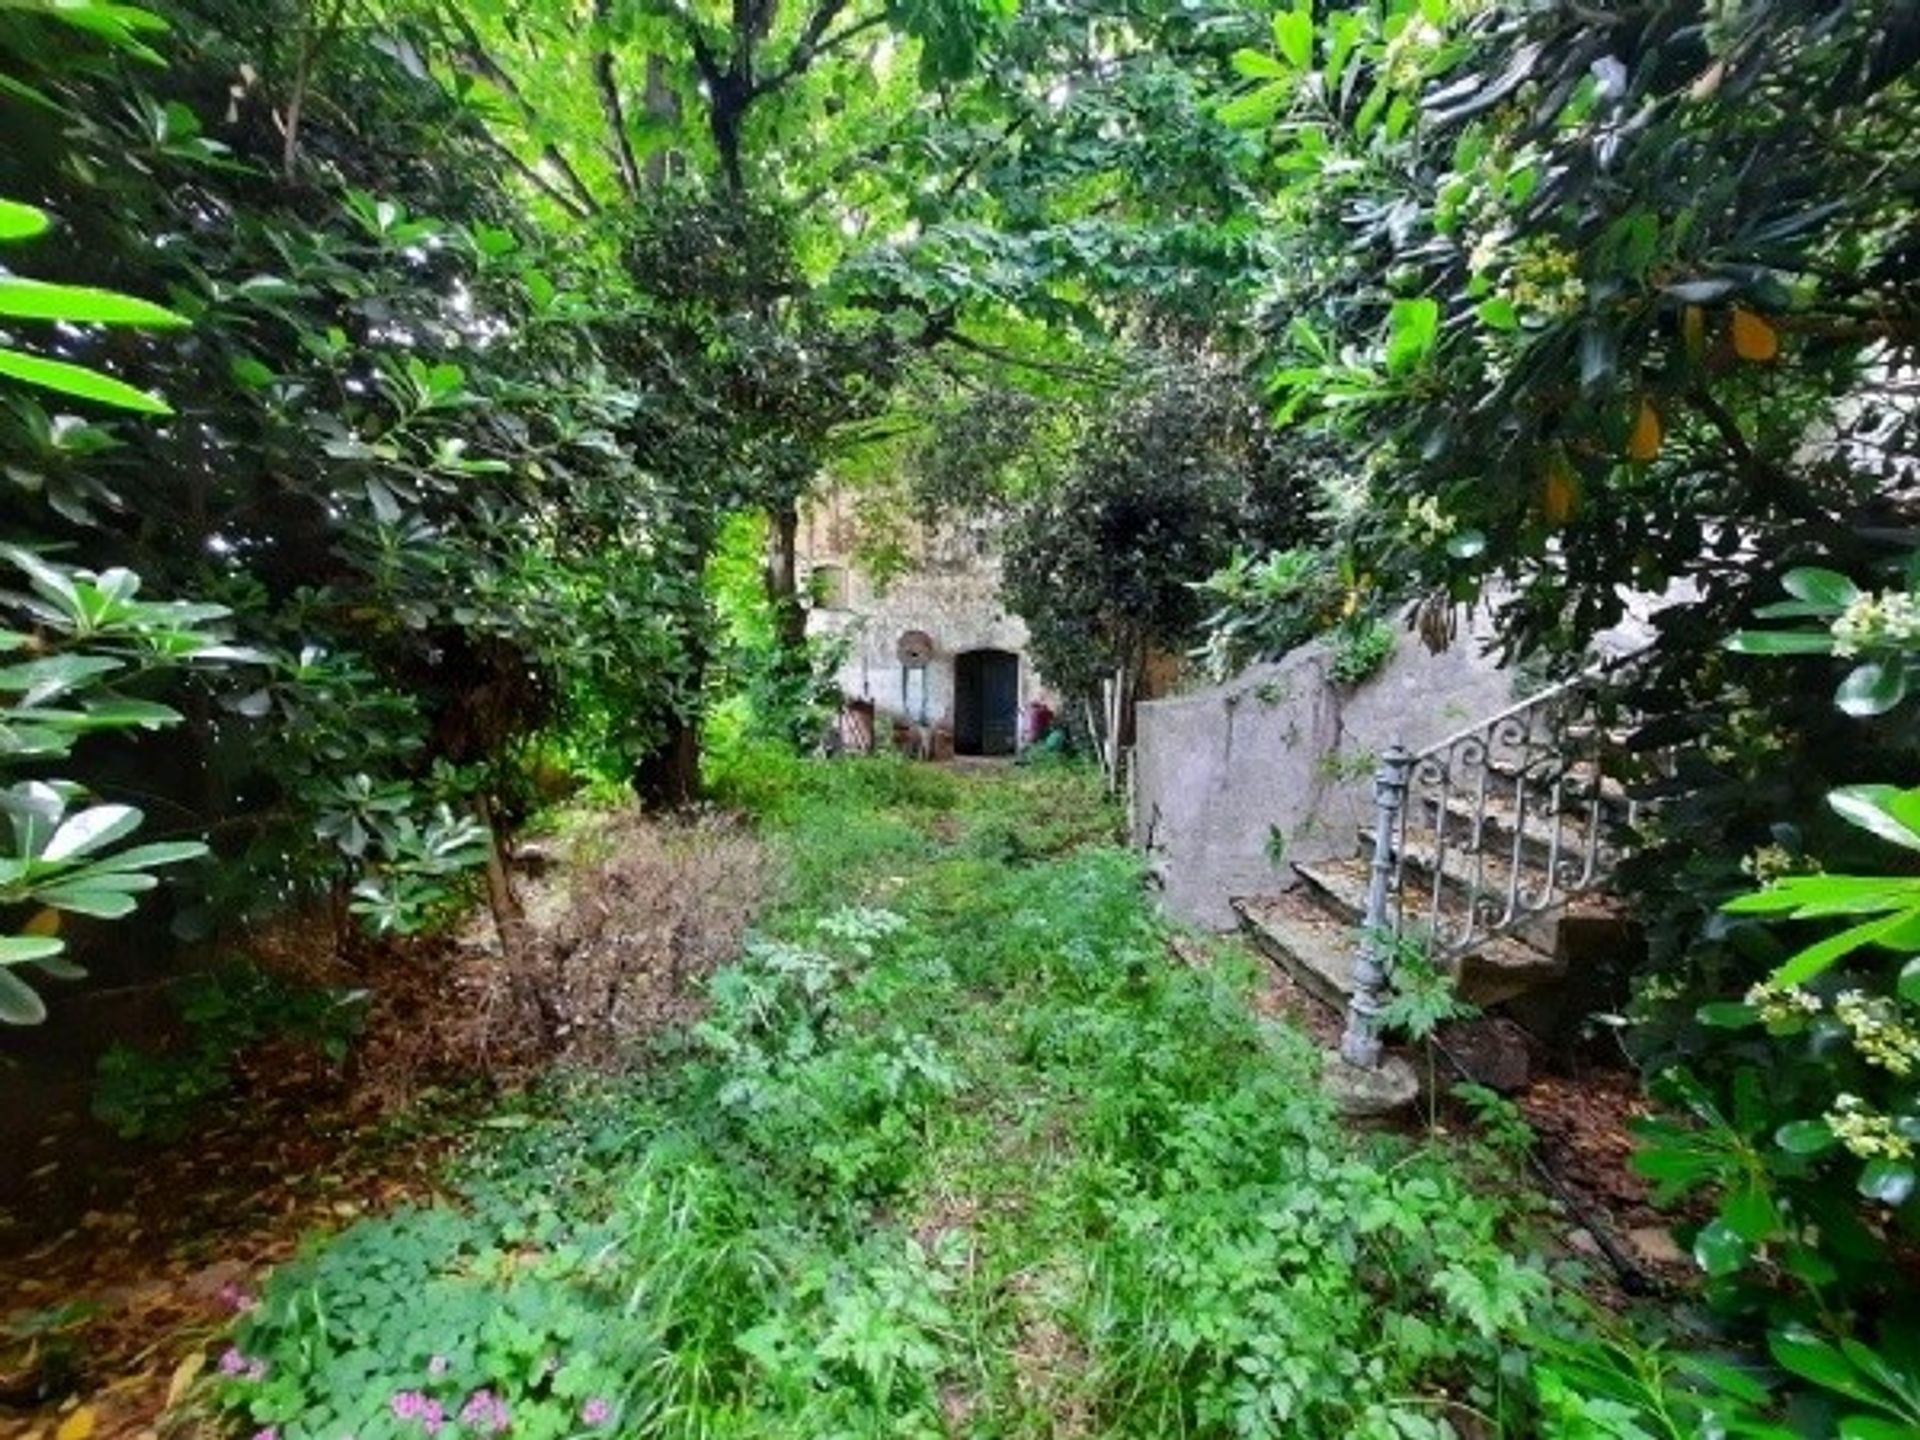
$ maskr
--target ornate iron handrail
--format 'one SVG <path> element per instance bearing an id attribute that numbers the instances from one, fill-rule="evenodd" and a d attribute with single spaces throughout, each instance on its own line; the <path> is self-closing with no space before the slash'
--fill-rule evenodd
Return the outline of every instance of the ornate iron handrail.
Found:
<path id="1" fill-rule="evenodd" d="M 1380 918 L 1394 934 L 1414 930 L 1438 959 L 1460 956 L 1488 937 L 1508 931 L 1594 888 L 1608 876 L 1621 855 L 1616 832 L 1636 820 L 1639 806 L 1623 786 L 1622 750 L 1599 703 L 1616 688 L 1621 672 L 1617 667 L 1593 669 L 1520 702 L 1409 757 L 1406 795 L 1392 839 L 1393 872 L 1389 911 Z"/>
<path id="2" fill-rule="evenodd" d="M 1342 1055 L 1352 1064 L 1372 1066 L 1380 1054 L 1377 1019 L 1398 936 L 1416 934 L 1436 961 L 1457 960 L 1494 936 L 1511 931 L 1603 883 L 1622 855 L 1617 833 L 1635 821 L 1640 807 L 1624 785 L 1623 750 L 1610 730 L 1618 712 L 1607 702 L 1634 663 L 1632 657 L 1590 669 L 1412 754 L 1398 746 L 1383 755 L 1375 780 L 1372 880 Z"/>

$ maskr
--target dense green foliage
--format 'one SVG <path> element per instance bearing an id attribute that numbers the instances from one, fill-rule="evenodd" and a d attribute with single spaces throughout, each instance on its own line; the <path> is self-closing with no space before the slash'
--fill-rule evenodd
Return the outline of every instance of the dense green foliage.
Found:
<path id="1" fill-rule="evenodd" d="M 0 110 L 0 190 L 36 201 L 8 206 L 4 236 L 34 280 L 5 278 L 7 324 L 69 321 L 43 353 L 8 350 L 9 406 L 3 431 L 9 538 L 194 601 L 193 623 L 219 620 L 249 648 L 197 646 L 196 675 L 159 704 L 153 666 L 104 680 L 109 661 L 83 652 L 13 671 L 26 707 L 47 712 L 91 669 L 84 729 L 176 726 L 134 755 L 88 744 L 83 785 L 117 803 L 136 765 L 177 840 L 111 872 L 124 893 L 152 884 L 141 867 L 198 853 L 187 836 L 215 833 L 215 859 L 175 910 L 183 934 L 322 896 L 376 930 L 412 932 L 445 918 L 556 756 L 591 774 L 630 773 L 649 799 L 683 802 L 697 786 L 698 731 L 714 700 L 748 676 L 767 725 L 803 733 L 813 700 L 791 569 L 792 516 L 836 429 L 882 405 L 904 334 L 871 307 L 816 295 L 818 214 L 741 190 L 752 157 L 721 147 L 717 193 L 675 151 L 647 204 L 615 209 L 577 198 L 554 214 L 534 166 L 508 167 L 515 127 L 471 87 L 476 74 L 495 98 L 524 93 L 484 47 L 494 19 L 285 5 L 185 7 L 172 19 L 108 5 L 0 11 L 10 89 Z M 769 512 L 777 554 L 766 575 L 775 653 L 750 655 L 718 612 L 708 570 L 730 514 Z M 840 41 L 821 32 L 836 5 L 794 37 L 743 19 L 739 55 L 776 43 L 792 47 L 779 74 L 748 81 L 738 106 L 765 109 Z M 949 73 L 978 42 L 962 13 L 866 16 L 930 37 L 926 73 Z M 10 940 L 8 964 L 63 965 L 45 928 Z M 34 1019 L 41 1003 L 7 970 L 6 1015 Z M 10 765 L 53 757 L 26 734 L 7 738 Z M 680 53 L 687 96 L 716 36 Z M 11 901 L 68 875 L 22 868 Z M 18 865 L 30 868 L 43 837 L 23 818 Z M 204 672 L 235 656 L 252 663 L 229 681 Z M 877 33 L 839 68 L 871 67 Z M 905 71 L 887 99 L 905 106 L 916 88 Z M 563 104 L 566 88 L 543 79 L 530 92 Z M 629 174 L 608 193 L 636 199 Z"/>
<path id="2" fill-rule="evenodd" d="M 136 368 L 176 402 L 172 415 L 131 423 L 48 412 L 33 396 L 14 398 L 7 435 L 10 530 L 17 538 L 137 572 L 153 590 L 221 600 L 193 614 L 224 617 L 256 661 L 232 682 L 181 691 L 181 738 L 142 757 L 142 777 L 176 833 L 217 830 L 221 867 L 202 890 L 212 905 L 181 914 L 197 927 L 322 892 L 386 929 L 410 930 L 430 921 L 459 875 L 485 855 L 499 811 L 513 802 L 512 750 L 550 712 L 555 670 L 646 666 L 663 624 L 658 604 L 595 636 L 560 634 L 569 598 L 587 615 L 620 614 L 616 598 L 573 578 L 605 572 L 607 531 L 637 539 L 650 499 L 602 427 L 629 404 L 582 355 L 577 323 L 563 342 L 546 320 L 578 311 L 512 228 L 512 204 L 372 34 L 335 37 L 323 72 L 292 56 L 260 57 L 263 86 L 291 64 L 311 109 L 348 90 L 377 139 L 364 141 L 336 105 L 307 123 L 308 162 L 276 133 L 273 95 L 240 88 L 211 116 L 204 108 L 256 51 L 262 15 L 196 15 L 191 42 L 166 69 L 125 58 L 79 30 L 70 38 L 17 18 L 0 37 L 24 91 L 7 102 L 4 185 L 37 194 L 78 243 L 33 248 L 37 274 L 106 273 L 128 288 L 165 295 L 192 326 L 128 350 L 84 329 L 68 336 L 68 354 Z M 98 759 L 86 779 L 110 795 L 129 777 Z M 656 684 L 636 725 L 657 727 L 671 691 Z"/>
<path id="3" fill-rule="evenodd" d="M 1525 1433 L 1528 1339 L 1568 1325 L 1545 1269 L 1525 1254 L 1525 1208 L 1438 1147 L 1346 1133 L 1312 1083 L 1318 1058 L 1298 1032 L 1253 1020 L 1230 952 L 1209 972 L 1184 965 L 1147 911 L 1134 858 L 1098 842 L 1111 823 L 1083 772 L 1058 769 L 971 783 L 878 760 L 784 773 L 786 900 L 739 962 L 712 977 L 707 1018 L 641 1079 L 556 1088 L 467 1155 L 457 1203 L 360 1224 L 282 1269 L 240 1326 L 216 1394 L 222 1407 L 288 1437 L 416 1434 L 423 1407 L 485 1434 L 497 1409 L 517 1434 L 824 1435 L 1053 1434 L 1062 1422 L 1105 1435 L 1442 1436 L 1476 1411 L 1507 1433 Z"/>
<path id="4" fill-rule="evenodd" d="M 1778 826 L 1772 842 L 1746 857 L 1744 868 L 1763 887 L 1727 901 L 1710 934 L 1738 962 L 1674 973 L 1641 996 L 1656 1020 L 1645 1046 L 1661 1063 L 1656 1087 L 1686 1118 L 1645 1121 L 1637 1163 L 1668 1200 L 1706 1190 L 1718 1205 L 1693 1242 L 1712 1299 L 1722 1310 L 1773 1323 L 1770 1348 L 1797 1377 L 1844 1393 L 1856 1413 L 1851 1434 L 1920 1423 L 1920 1362 L 1899 1258 L 1915 1234 L 1915 1141 L 1920 1139 L 1920 962 L 1915 962 L 1915 881 L 1899 873 L 1829 874 L 1824 864 L 1884 865 L 1890 849 L 1920 850 L 1913 824 L 1915 792 L 1882 783 L 1835 788 L 1825 798 L 1833 825 Z M 1733 638 L 1737 649 L 1762 655 L 1834 654 L 1858 660 L 1838 689 L 1838 707 L 1862 716 L 1893 708 L 1899 692 L 1858 671 L 1902 675 L 1913 640 L 1903 619 L 1909 591 L 1866 592 L 1832 571 L 1799 568 L 1785 577 L 1791 599 L 1765 607 L 1764 617 L 1802 622 L 1793 629 L 1756 629 Z M 1844 1349 L 1823 1348 L 1803 1326 L 1818 1319 L 1846 1336 Z M 1674 1022 L 1686 1002 L 1699 1007 L 1677 1034 Z"/>
<path id="5" fill-rule="evenodd" d="M 0 671 L 0 693 L 8 698 L 0 728 L 0 772 L 65 768 L 82 738 L 103 733 L 160 730 L 181 722 L 180 712 L 136 693 L 153 676 L 188 667 L 213 667 L 254 656 L 223 643 L 211 627 L 226 617 L 225 607 L 138 599 L 139 577 L 118 567 L 97 574 L 51 564 L 21 549 L 6 556 L 29 579 L 30 593 L 12 598 L 9 619 L 24 628 L 0 631 L 0 647 L 17 658 Z M 122 845 L 141 825 L 144 813 L 132 804 L 88 803 L 74 782 L 56 777 L 21 780 L 0 793 L 10 832 L 9 852 L 0 867 L 0 902 L 18 908 L 32 907 L 18 934 L 0 936 L 0 1022 L 31 1023 L 45 1017 L 44 1003 L 15 967 L 28 966 L 54 979 L 80 979 L 85 972 L 67 955 L 59 931 L 67 914 L 119 920 L 134 911 L 135 896 L 158 885 L 154 870 L 203 856 L 207 846 L 191 839 Z"/>
<path id="6" fill-rule="evenodd" d="M 780 919 L 713 988 L 709 1021 L 669 1063 L 475 1157 L 461 1205 L 362 1228 L 289 1269 L 248 1328 L 220 1404 L 259 1423 L 406 1430 L 436 1405 L 465 1429 L 562 1433 L 614 1423 L 690 1433 L 1040 1432 L 1061 1415 L 1108 1433 L 1437 1434 L 1471 1408 L 1516 1434 L 1902 1433 L 1920 1366 L 1900 1311 L 1917 1239 L 1915 985 L 1912 495 L 1920 25 L 1910 6 L 1813 1 L 1140 0 L 482 3 L 186 0 L 164 8 L 0 0 L 0 501 L 9 571 L 0 641 L 0 1020 L 32 1023 L 86 948 L 66 917 L 123 920 L 164 875 L 174 933 L 200 939 L 293 906 L 325 907 L 339 948 L 444 928 L 486 889 L 505 963 L 525 937 L 503 858 L 519 819 L 582 778 L 680 806 L 703 787 L 778 821 L 798 857 Z M 1358 684 L 1390 653 L 1396 608 L 1442 645 L 1461 601 L 1489 597 L 1507 651 L 1564 671 L 1640 592 L 1671 592 L 1633 695 L 1638 750 L 1673 755 L 1624 885 L 1648 928 L 1625 1040 L 1666 1105 L 1639 1162 L 1669 1196 L 1711 1199 L 1689 1241 L 1722 1339 L 1786 1387 L 1637 1339 L 1555 1341 L 1535 1364 L 1514 1340 L 1554 1311 L 1539 1267 L 1510 1258 L 1509 1214 L 1429 1150 L 1340 1137 L 1316 1100 L 1301 1043 L 1246 1022 L 1220 981 L 1168 964 L 1123 856 L 1068 847 L 1086 810 L 1068 778 L 975 793 L 900 766 L 799 767 L 826 714 L 795 541 L 809 495 L 829 480 L 855 491 L 876 572 L 902 564 L 904 529 L 928 511 L 1006 524 L 1008 592 L 1052 681 L 1079 700 L 1117 670 L 1131 695 L 1152 654 L 1198 647 L 1217 673 L 1327 634 L 1334 678 Z M 110 1062 L 107 1107 L 127 1129 L 166 1130 L 263 1021 L 214 985 L 200 1034 L 170 1069 Z"/>
<path id="7" fill-rule="evenodd" d="M 1700 582 L 1702 606 L 1672 624 L 1737 624 L 1762 577 L 1733 560 L 1743 546 L 1773 557 L 1836 540 L 1912 449 L 1902 381 L 1879 367 L 1901 324 L 1869 318 L 1907 314 L 1913 280 L 1903 146 L 1912 145 L 1913 19 L 1875 7 L 1791 3 L 1620 6 L 1601 24 L 1574 5 L 1453 6 L 1407 2 L 1311 17 L 1301 8 L 1276 25 L 1277 52 L 1244 57 L 1257 83 L 1231 106 L 1242 122 L 1276 121 L 1270 206 L 1293 248 L 1274 300 L 1276 384 L 1284 415 L 1318 421 L 1365 446 L 1364 504 L 1350 518 L 1371 556 L 1415 568 L 1423 584 L 1466 594 L 1488 572 L 1514 580 L 1506 622 L 1515 643 L 1578 642 L 1621 616 L 1620 584 L 1656 590 L 1678 575 Z"/>
<path id="8" fill-rule="evenodd" d="M 1243 80 L 1221 114 L 1265 138 L 1265 212 L 1291 245 L 1269 293 L 1268 369 L 1279 417 L 1354 456 L 1325 505 L 1350 583 L 1421 603 L 1422 634 L 1444 640 L 1452 602 L 1490 595 L 1507 650 L 1565 667 L 1641 593 L 1669 592 L 1631 700 L 1644 719 L 1635 747 L 1671 758 L 1647 792 L 1662 799 L 1622 880 L 1649 924 L 1650 964 L 1637 978 L 1626 1041 L 1671 1113 L 1648 1127 L 1640 1162 L 1669 1198 L 1709 1189 L 1716 1214 L 1687 1232 L 1727 1333 L 1768 1348 L 1801 1390 L 1791 1432 L 1887 1435 L 1912 1426 L 1919 1361 L 1902 1315 L 1917 1217 L 1911 1175 L 1913 996 L 1901 993 L 1905 882 L 1810 875 L 1821 864 L 1866 874 L 1902 834 L 1900 787 L 1920 777 L 1910 728 L 1885 719 L 1905 694 L 1913 405 L 1907 368 L 1916 280 L 1912 170 L 1920 32 L 1908 7 L 1811 3 L 1455 5 L 1398 1 L 1364 8 L 1285 7 L 1266 44 L 1235 56 Z M 1763 1398 L 1709 1378 L 1712 1402 L 1663 1400 L 1678 1372 L 1631 1348 L 1579 1362 L 1579 1390 L 1623 1409 L 1578 1411 L 1595 1434 L 1766 1432 Z M 1320 604 L 1326 565 L 1279 556 L 1218 577 L 1220 652 L 1293 628 Z M 1792 599 L 1763 613 L 1817 626 L 1726 643 L 1785 577 Z M 1794 914 L 1798 937 L 1757 919 Z M 1759 878 L 1772 888 L 1721 909 Z"/>
<path id="9" fill-rule="evenodd" d="M 0 315 L 33 333 L 8 350 L 4 451 L 9 538 L 102 572 L 125 567 L 157 594 L 224 606 L 254 666 L 227 679 L 198 672 L 168 692 L 182 723 L 136 752 L 89 746 L 82 784 L 116 802 L 132 767 L 158 774 L 169 837 L 212 836 L 213 853 L 172 907 L 183 935 L 324 898 L 339 922 L 410 934 L 445 919 L 561 764 L 677 805 L 696 793 L 707 717 L 745 687 L 762 729 L 803 739 L 818 721 L 794 533 L 810 487 L 901 437 L 926 437 L 962 397 L 1002 392 L 1040 409 L 1117 373 L 1098 356 L 1114 336 L 1153 316 L 1212 314 L 1243 286 L 1256 232 L 1200 219 L 1239 197 L 1231 138 L 1182 64 L 1215 73 L 1256 21 L 1204 28 L 1176 8 L 1146 7 L 1124 24 L 1091 8 L 974 4 L 743 6 L 709 15 L 675 6 L 602 7 L 584 27 L 567 8 L 207 2 L 156 13 L 102 4 L 0 9 L 0 176 L 6 242 L 29 280 L 7 277 Z M 763 521 L 765 619 L 744 615 L 731 523 Z M 497 882 L 487 892 L 504 927 L 514 903 Z M 17 1017 L 39 1008 L 10 989 Z"/>
<path id="10" fill-rule="evenodd" d="M 1300 538 L 1310 527 L 1311 490 L 1293 467 L 1231 367 L 1214 360 L 1168 357 L 1088 416 L 1082 438 L 1060 457 L 1061 472 L 1016 501 L 1007 539 L 1004 586 L 1009 605 L 1029 619 L 1034 656 L 1048 680 L 1070 695 L 1096 694 L 1102 679 L 1119 671 L 1132 694 L 1154 652 L 1179 654 L 1193 645 L 1205 606 L 1193 583 L 1218 568 L 1237 547 L 1258 549 Z"/>

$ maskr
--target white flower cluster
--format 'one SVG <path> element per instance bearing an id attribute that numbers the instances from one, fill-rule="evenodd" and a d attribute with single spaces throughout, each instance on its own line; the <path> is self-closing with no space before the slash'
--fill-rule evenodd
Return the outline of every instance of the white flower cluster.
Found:
<path id="1" fill-rule="evenodd" d="M 1422 495 L 1409 503 L 1406 514 L 1406 529 L 1413 539 L 1422 544 L 1429 544 L 1452 535 L 1457 527 L 1457 518 L 1443 511 L 1436 497 Z"/>
<path id="2" fill-rule="evenodd" d="M 1766 885 L 1801 868 L 1797 857 L 1782 845 L 1770 844 L 1758 848 L 1743 858 L 1740 867 L 1743 873 L 1762 885 Z"/>
<path id="3" fill-rule="evenodd" d="M 1835 1136 L 1849 1153 L 1860 1159 L 1905 1160 L 1912 1156 L 1912 1143 L 1899 1132 L 1891 1118 L 1874 1111 L 1857 1096 L 1841 1094 L 1823 1118 Z"/>
<path id="4" fill-rule="evenodd" d="M 1833 653 L 1841 658 L 1853 657 L 1867 650 L 1920 645 L 1920 597 L 1901 591 L 1885 591 L 1877 595 L 1861 594 L 1832 623 Z"/>
<path id="5" fill-rule="evenodd" d="M 1636 999 L 1646 1005 L 1660 1004 L 1678 999 L 1685 993 L 1684 988 L 1676 979 L 1666 976 L 1654 976 L 1641 981 L 1636 991 Z"/>
<path id="6" fill-rule="evenodd" d="M 1549 237 L 1540 237 L 1521 246 L 1506 276 L 1503 290 L 1519 312 L 1546 320 L 1563 319 L 1579 311 L 1585 300 L 1585 286 L 1578 273 L 1578 258 L 1571 250 L 1559 245 Z"/>
<path id="7" fill-rule="evenodd" d="M 1476 274 L 1493 268 L 1500 261 L 1502 247 L 1510 237 L 1510 231 L 1497 228 L 1485 231 L 1475 240 L 1469 251 L 1469 268 Z"/>
<path id="8" fill-rule="evenodd" d="M 1763 1021 L 1771 1027 L 1820 1013 L 1823 1006 L 1818 996 L 1797 986 L 1777 987 L 1762 981 L 1752 986 L 1744 997 L 1746 1003 L 1757 1009 Z"/>
<path id="9" fill-rule="evenodd" d="M 1920 1066 L 1920 1033 L 1901 1021 L 1896 1005 L 1887 998 L 1869 996 L 1858 990 L 1849 990 L 1836 996 L 1833 1013 L 1849 1028 L 1854 1046 L 1867 1061 L 1901 1078 L 1910 1075 Z"/>
<path id="10" fill-rule="evenodd" d="M 1382 58 L 1382 69 L 1389 84 L 1403 90 L 1417 87 L 1423 78 L 1426 65 L 1444 42 L 1444 33 L 1423 16 L 1415 16 L 1386 45 Z"/>
<path id="11" fill-rule="evenodd" d="M 1717 728 L 1720 738 L 1708 746 L 1709 754 L 1717 763 L 1750 767 L 1762 760 L 1770 761 L 1793 744 L 1794 737 L 1784 726 L 1772 724 L 1763 712 L 1746 703 L 1739 703 L 1727 712 L 1724 724 Z M 1816 862 L 1801 856 L 1787 868 L 1801 872 L 1820 869 Z M 1776 846 L 1770 846 L 1755 854 L 1787 853 Z"/>

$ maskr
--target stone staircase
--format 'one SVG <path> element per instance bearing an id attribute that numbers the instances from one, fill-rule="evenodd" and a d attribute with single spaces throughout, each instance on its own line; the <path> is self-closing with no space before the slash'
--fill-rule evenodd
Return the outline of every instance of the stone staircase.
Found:
<path id="1" fill-rule="evenodd" d="M 1645 762 L 1627 754 L 1617 716 L 1606 719 L 1614 676 L 1598 670 L 1542 692 L 1419 753 L 1388 756 L 1375 783 L 1381 805 L 1372 824 L 1359 827 L 1352 855 L 1293 864 L 1293 883 L 1281 891 L 1233 900 L 1233 907 L 1252 942 L 1317 998 L 1343 1009 L 1353 994 L 1374 866 L 1387 870 L 1386 903 L 1371 924 L 1420 943 L 1454 979 L 1461 999 L 1486 1010 L 1554 990 L 1569 972 L 1572 922 L 1588 933 L 1595 921 L 1617 933 L 1621 924 L 1604 888 L 1638 807 L 1625 783 Z"/>
<path id="2" fill-rule="evenodd" d="M 1365 913 L 1370 861 L 1363 852 L 1351 857 L 1292 866 L 1298 884 L 1279 893 L 1235 899 L 1232 904 L 1254 946 L 1283 967 L 1306 990 L 1332 1007 L 1344 1008 L 1353 990 L 1353 969 Z M 1460 998 L 1484 1010 L 1555 985 L 1568 969 L 1558 943 L 1559 916 L 1536 917 L 1525 934 L 1494 934 L 1479 938 L 1462 954 L 1441 958 L 1454 974 Z M 1409 860 L 1410 873 L 1429 874 L 1421 862 Z M 1584 903 L 1597 908 L 1602 902 L 1591 900 Z"/>

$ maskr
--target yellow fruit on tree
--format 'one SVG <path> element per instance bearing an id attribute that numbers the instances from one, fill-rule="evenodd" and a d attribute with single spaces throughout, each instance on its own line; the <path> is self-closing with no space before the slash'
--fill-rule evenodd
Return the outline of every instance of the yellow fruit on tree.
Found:
<path id="1" fill-rule="evenodd" d="M 1735 354 L 1743 360 L 1763 362 L 1773 360 L 1779 352 L 1779 339 L 1774 329 L 1763 317 L 1736 306 L 1732 313 L 1732 340 Z"/>
<path id="2" fill-rule="evenodd" d="M 1647 462 L 1656 458 L 1663 443 L 1663 426 L 1658 412 L 1649 401 L 1641 399 L 1629 441 L 1628 454 L 1630 459 L 1637 462 Z"/>
<path id="3" fill-rule="evenodd" d="M 1565 524 L 1572 516 L 1577 506 L 1579 497 L 1579 477 L 1563 451 L 1555 450 L 1548 460 L 1541 498 L 1541 510 L 1549 524 L 1556 527 Z"/>

